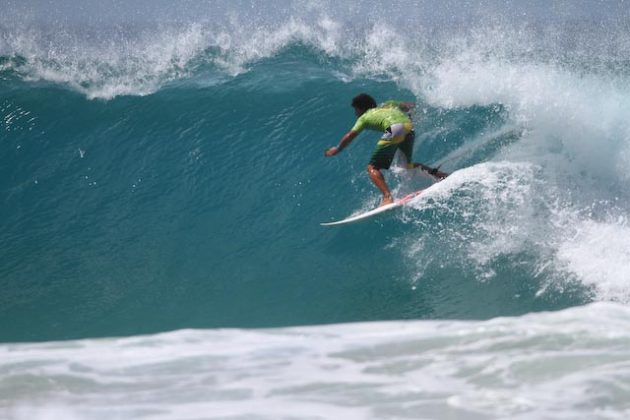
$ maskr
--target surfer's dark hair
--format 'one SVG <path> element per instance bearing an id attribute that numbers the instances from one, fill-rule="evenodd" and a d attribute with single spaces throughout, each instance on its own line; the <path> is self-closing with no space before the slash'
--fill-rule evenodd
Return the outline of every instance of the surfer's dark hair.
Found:
<path id="1" fill-rule="evenodd" d="M 352 107 L 358 108 L 364 111 L 366 111 L 372 108 L 376 108 L 377 106 L 376 101 L 369 95 L 365 93 L 361 93 L 352 99 Z"/>

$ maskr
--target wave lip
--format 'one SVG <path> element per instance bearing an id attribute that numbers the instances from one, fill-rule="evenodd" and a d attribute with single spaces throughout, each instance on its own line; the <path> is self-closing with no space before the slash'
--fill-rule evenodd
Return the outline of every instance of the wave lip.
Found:
<path id="1" fill-rule="evenodd" d="M 35 30 L 4 35 L 0 46 L 5 58 L 4 71 L 12 71 L 27 82 L 43 81 L 67 86 L 91 99 L 98 98 L 109 99 L 122 95 L 144 95 L 152 93 L 169 82 L 189 75 L 194 68 L 194 60 L 206 47 L 204 31 L 195 24 L 182 31 L 163 30 L 157 33 L 149 32 L 132 37 L 128 36 L 123 32 L 104 35 L 95 41 L 89 37 L 86 41 L 78 33 L 66 32 L 51 34 L 44 30 Z"/>
<path id="2" fill-rule="evenodd" d="M 179 25 L 167 23 L 145 27 L 104 26 L 77 28 L 65 25 L 22 28 L 18 25 L 3 26 L 0 21 L 0 72 L 11 72 L 27 82 L 43 81 L 66 86 L 92 99 L 110 99 L 123 95 L 142 96 L 153 93 L 172 82 L 210 73 L 224 74 L 233 77 L 246 71 L 248 64 L 274 56 L 277 52 L 294 45 L 309 45 L 326 54 L 335 55 L 344 49 L 340 47 L 340 23 L 323 15 L 311 21 L 290 17 L 276 24 L 262 23 L 246 23 L 233 17 L 218 19 L 218 23 L 203 20 Z"/>
<path id="3" fill-rule="evenodd" d="M 349 7 L 326 1 L 309 4 L 299 1 L 288 1 L 281 5 L 262 7 L 244 1 L 221 5 L 188 5 L 199 14 L 183 13 L 176 5 L 140 5 L 132 13 L 156 17 L 146 21 L 125 15 L 129 10 L 121 5 L 99 12 L 111 15 L 109 19 L 49 20 L 24 17 L 10 23 L 8 18 L 0 19 L 0 56 L 9 59 L 17 58 L 22 64 L 10 64 L 27 81 L 45 81 L 66 85 L 90 98 L 110 99 L 120 95 L 144 95 L 152 93 L 174 81 L 185 79 L 197 74 L 207 64 L 231 76 L 244 72 L 251 63 L 274 56 L 284 49 L 297 44 L 307 45 L 321 52 L 327 58 L 340 58 L 350 63 L 342 77 L 385 77 L 396 81 L 416 92 L 431 97 L 431 84 L 441 89 L 442 77 L 455 78 L 470 71 L 473 88 L 479 83 L 496 82 L 493 77 L 497 68 L 511 70 L 509 64 L 559 64 L 580 67 L 586 64 L 597 69 L 613 66 L 612 72 L 624 67 L 630 46 L 622 16 L 616 21 L 612 12 L 605 30 L 582 17 L 578 26 L 567 23 L 569 16 L 561 13 L 552 24 L 533 13 L 531 21 L 520 22 L 521 16 L 509 16 L 511 11 L 477 4 L 445 4 L 439 7 L 424 1 L 411 8 L 406 3 L 390 4 L 391 14 L 383 15 L 380 5 L 368 2 Z M 489 59 L 488 69 L 467 68 L 467 63 Z M 49 11 L 51 15 L 60 14 L 63 7 Z M 14 6 L 10 13 L 20 15 L 19 6 Z M 107 9 L 99 5 L 91 5 L 94 10 Z M 444 27 L 444 17 L 454 20 Z M 88 7 L 76 15 L 91 11 Z M 505 86 L 500 86 L 499 94 L 505 91 Z"/>

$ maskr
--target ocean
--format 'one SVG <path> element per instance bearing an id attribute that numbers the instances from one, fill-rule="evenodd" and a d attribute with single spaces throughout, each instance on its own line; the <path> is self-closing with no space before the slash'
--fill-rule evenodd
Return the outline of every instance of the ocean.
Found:
<path id="1" fill-rule="evenodd" d="M 15 419 L 566 419 L 626 419 L 630 414 L 630 188 L 630 5 L 623 1 L 356 1 L 143 1 L 2 1 L 0 32 L 0 418 Z M 365 170 L 379 133 L 364 132 L 337 157 L 323 157 L 355 123 L 351 97 L 366 91 L 380 103 L 390 99 L 414 102 L 415 160 L 453 173 L 439 184 L 419 172 L 394 168 L 385 174 L 395 196 L 430 187 L 405 207 L 358 224 L 336 227 L 320 225 L 376 206 L 381 198 Z"/>

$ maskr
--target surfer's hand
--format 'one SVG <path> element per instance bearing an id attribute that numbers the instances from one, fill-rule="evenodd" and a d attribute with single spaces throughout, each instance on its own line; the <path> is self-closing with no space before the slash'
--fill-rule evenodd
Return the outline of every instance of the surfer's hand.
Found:
<path id="1" fill-rule="evenodd" d="M 325 156 L 328 157 L 336 155 L 339 151 L 338 147 L 334 146 L 325 151 Z"/>

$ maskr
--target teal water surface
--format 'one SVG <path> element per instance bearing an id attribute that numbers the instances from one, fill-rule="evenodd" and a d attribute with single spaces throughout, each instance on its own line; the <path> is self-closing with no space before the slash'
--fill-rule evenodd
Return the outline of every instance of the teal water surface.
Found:
<path id="1" fill-rule="evenodd" d="M 627 301 L 625 253 L 630 247 L 627 237 L 629 128 L 626 116 L 630 99 L 622 24 L 605 27 L 586 21 L 591 37 L 574 55 L 560 52 L 565 44 L 579 36 L 559 12 L 554 37 L 527 27 L 533 22 L 467 23 L 452 32 L 420 25 L 404 35 L 396 21 L 353 28 L 322 11 L 302 12 L 300 6 L 274 18 L 268 15 L 247 32 L 228 9 L 221 25 L 188 15 L 185 26 L 100 22 L 87 24 L 61 23 L 63 32 L 34 18 L 26 28 L 4 21 L 0 47 L 0 341 L 32 341 L 143 334 L 184 328 L 269 327 L 392 319 L 481 319 L 563 308 L 598 300 Z M 350 99 L 359 92 L 368 92 L 380 101 L 396 99 L 416 102 L 416 159 L 456 173 L 408 208 L 362 224 L 328 229 L 319 225 L 377 204 L 378 194 L 364 170 L 378 133 L 363 134 L 341 155 L 325 160 L 323 150 L 337 143 L 354 122 Z M 421 175 L 396 172 L 386 175 L 397 193 L 429 185 Z M 603 42 L 609 45 L 605 56 L 594 53 Z"/>

